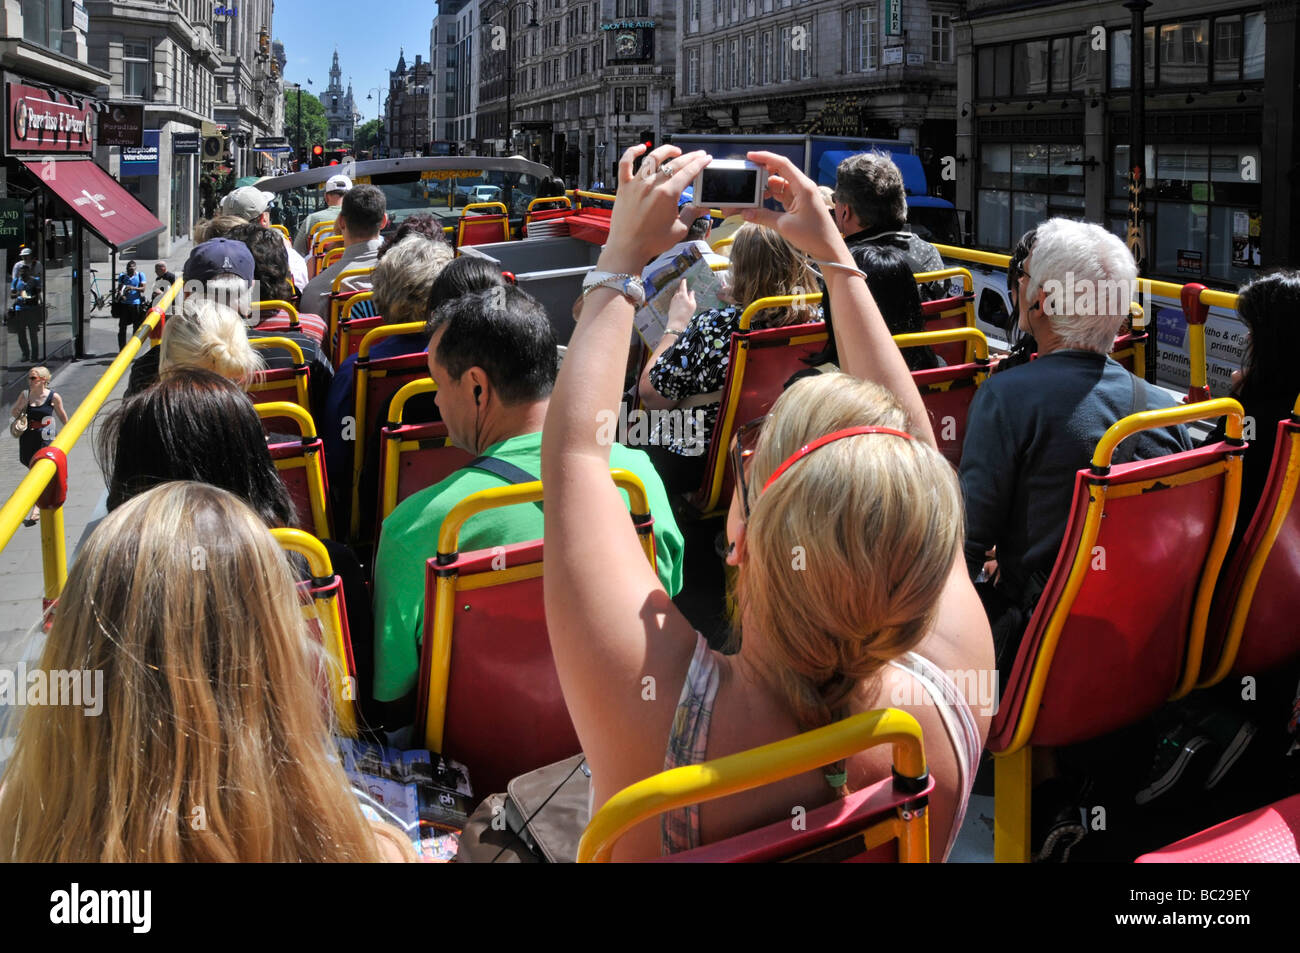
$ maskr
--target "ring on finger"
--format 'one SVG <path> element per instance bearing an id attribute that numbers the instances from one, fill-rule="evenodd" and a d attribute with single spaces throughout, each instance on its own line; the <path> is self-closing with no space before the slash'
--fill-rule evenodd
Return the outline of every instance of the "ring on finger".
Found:
<path id="1" fill-rule="evenodd" d="M 674 173 L 671 162 L 665 164 L 658 170 L 660 174 L 666 178 L 670 178 Z"/>

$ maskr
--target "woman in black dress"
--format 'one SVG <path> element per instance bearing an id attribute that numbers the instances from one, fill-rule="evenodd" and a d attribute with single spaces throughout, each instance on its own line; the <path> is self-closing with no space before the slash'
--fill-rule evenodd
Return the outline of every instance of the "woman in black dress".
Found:
<path id="1" fill-rule="evenodd" d="M 15 403 L 11 411 L 11 417 L 16 419 L 25 413 L 28 426 L 19 438 L 20 463 L 29 467 L 37 451 L 51 444 L 54 438 L 54 419 L 55 415 L 65 425 L 69 418 L 63 406 L 61 397 L 50 388 L 52 374 L 44 365 L 30 369 L 28 377 L 29 389 L 25 390 Z M 39 509 L 34 507 L 23 525 L 34 526 L 39 516 Z"/>

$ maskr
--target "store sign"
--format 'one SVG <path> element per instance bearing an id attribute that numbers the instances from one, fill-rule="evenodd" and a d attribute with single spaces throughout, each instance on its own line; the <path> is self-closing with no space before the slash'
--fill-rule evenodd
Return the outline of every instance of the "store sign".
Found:
<path id="1" fill-rule="evenodd" d="M 924 65 L 925 59 L 924 53 L 918 52 L 908 52 L 906 55 L 906 65 L 911 66 L 917 66 Z"/>
<path id="2" fill-rule="evenodd" d="M 16 246 L 22 243 L 25 239 L 25 218 L 24 201 L 20 199 L 0 199 L 0 244 Z"/>
<path id="3" fill-rule="evenodd" d="M 87 11 L 82 3 L 74 1 L 72 6 L 73 16 L 73 28 L 84 32 L 88 31 L 89 24 Z"/>
<path id="4" fill-rule="evenodd" d="M 1203 273 L 1203 252 L 1179 249 L 1177 253 L 1177 271 L 1181 274 L 1188 274 L 1199 275 Z"/>
<path id="5" fill-rule="evenodd" d="M 619 21 L 600 25 L 602 30 L 606 31 L 621 30 L 655 29 L 655 22 L 651 20 L 634 20 L 632 21 Z"/>
<path id="6" fill-rule="evenodd" d="M 1212 305 L 1205 325 L 1207 382 L 1213 396 L 1224 396 L 1229 393 L 1232 372 L 1242 365 L 1248 333 L 1246 327 L 1232 311 Z M 1151 302 L 1155 320 L 1158 377 L 1162 386 L 1185 389 L 1190 381 L 1190 345 L 1186 318 L 1180 306 L 1173 302 L 1157 303 L 1158 299 Z"/>
<path id="7" fill-rule="evenodd" d="M 900 46 L 888 47 L 883 49 L 881 63 L 886 66 L 893 65 L 902 65 L 904 61 L 904 48 Z"/>
<path id="8" fill-rule="evenodd" d="M 902 21 L 901 0 L 886 0 L 886 13 L 885 17 L 886 29 L 886 36 L 903 36 Z"/>
<path id="9" fill-rule="evenodd" d="M 9 153 L 90 153 L 92 149 L 92 112 L 88 101 L 76 99 L 67 94 L 17 83 L 8 83 L 7 88 L 8 117 L 7 146 Z"/>
<path id="10" fill-rule="evenodd" d="M 108 146 L 124 146 L 139 147 L 142 143 L 142 135 L 144 124 L 144 112 L 143 105 L 111 104 L 107 112 L 99 116 L 99 145 Z"/>
<path id="11" fill-rule="evenodd" d="M 142 135 L 142 145 L 138 147 L 123 147 L 121 157 L 120 176 L 143 176 L 158 175 L 159 169 L 160 132 L 156 130 L 145 130 Z"/>
<path id="12" fill-rule="evenodd" d="M 189 133 L 172 133 L 172 156 L 191 155 L 200 155 L 201 139 L 200 133 L 195 132 Z"/>

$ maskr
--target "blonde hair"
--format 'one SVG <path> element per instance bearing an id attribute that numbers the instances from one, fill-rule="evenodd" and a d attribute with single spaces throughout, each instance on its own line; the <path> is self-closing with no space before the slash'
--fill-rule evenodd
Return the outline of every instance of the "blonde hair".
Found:
<path id="1" fill-rule="evenodd" d="M 816 438 L 847 427 L 873 425 L 911 432 L 907 415 L 894 397 L 881 386 L 836 372 L 798 381 L 777 400 L 762 430 L 748 478 L 750 511 L 737 585 L 741 615 L 758 633 L 744 642 L 771 686 L 781 694 L 802 731 L 836 721 L 857 686 L 878 676 L 886 664 L 916 646 L 931 628 L 939 598 L 963 540 L 964 516 L 956 473 L 937 450 L 919 441 L 879 433 L 833 441 L 798 461 L 763 492 L 762 485 L 783 461 Z"/>
<path id="2" fill-rule="evenodd" d="M 446 242 L 431 240 L 419 234 L 411 234 L 387 251 L 374 268 L 371 279 L 377 313 L 382 315 L 386 324 L 424 322 L 428 319 L 430 295 L 435 279 L 454 258 L 454 251 Z"/>
<path id="3" fill-rule="evenodd" d="M 816 274 L 803 256 L 776 231 L 761 225 L 747 223 L 736 231 L 730 254 L 733 299 L 741 310 L 761 298 L 769 296 L 811 294 L 819 291 Z M 798 303 L 782 309 L 765 309 L 752 318 L 751 327 L 780 326 L 816 321 L 814 305 Z"/>
<path id="4" fill-rule="evenodd" d="M 39 376 L 47 384 L 52 383 L 52 375 L 47 366 L 38 366 L 32 368 L 29 372 L 28 376 L 35 374 Z"/>
<path id="5" fill-rule="evenodd" d="M 40 662 L 43 671 L 103 673 L 98 717 L 75 705 L 33 706 L 22 719 L 0 797 L 0 861 L 33 862 L 212 861 L 277 862 L 378 860 L 380 851 L 332 748 L 327 706 L 322 696 L 324 652 L 308 631 L 287 560 L 260 519 L 234 495 L 203 483 L 164 484 L 134 498 L 109 515 L 91 536 L 71 571 Z"/>
<path id="6" fill-rule="evenodd" d="M 237 216 L 225 214 L 217 214 L 211 218 L 199 221 L 195 226 L 193 232 L 193 244 L 197 245 L 216 238 L 226 237 L 230 232 L 239 227 L 249 224 L 248 220 Z"/>
<path id="7" fill-rule="evenodd" d="M 162 334 L 159 364 L 160 375 L 179 365 L 190 365 L 208 369 L 244 387 L 250 383 L 254 375 L 265 367 L 264 361 L 249 343 L 243 320 L 235 310 L 219 303 L 201 298 L 186 299 L 180 312 L 167 321 Z"/>

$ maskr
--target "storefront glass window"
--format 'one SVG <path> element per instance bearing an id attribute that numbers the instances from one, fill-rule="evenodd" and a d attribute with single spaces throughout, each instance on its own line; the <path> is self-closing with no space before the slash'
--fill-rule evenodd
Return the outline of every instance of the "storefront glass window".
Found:
<path id="1" fill-rule="evenodd" d="M 1013 91 L 1016 96 L 1046 94 L 1048 87 L 1048 61 L 1049 45 L 1047 40 L 1038 40 L 1015 44 L 1012 49 Z"/>
<path id="2" fill-rule="evenodd" d="M 981 151 L 977 231 L 977 241 L 981 246 L 1006 251 L 1024 232 L 1051 217 L 1081 218 L 1084 213 L 1082 146 L 1055 142 L 1051 144 L 1001 144 L 985 146 Z"/>
<path id="3" fill-rule="evenodd" d="M 1160 81 L 1162 85 L 1183 85 L 1205 81 L 1209 47 L 1209 20 L 1201 19 L 1161 25 L 1160 30 Z"/>

